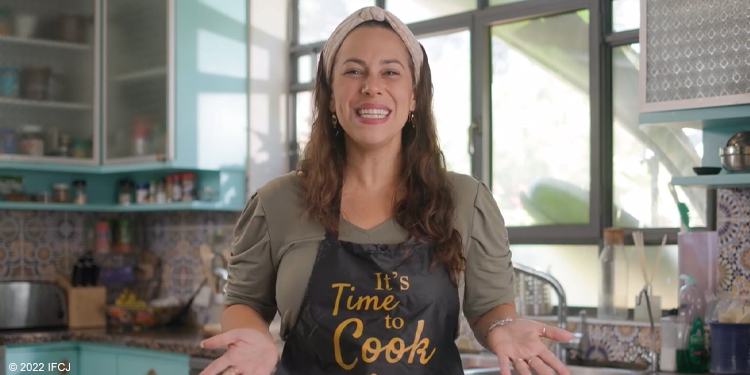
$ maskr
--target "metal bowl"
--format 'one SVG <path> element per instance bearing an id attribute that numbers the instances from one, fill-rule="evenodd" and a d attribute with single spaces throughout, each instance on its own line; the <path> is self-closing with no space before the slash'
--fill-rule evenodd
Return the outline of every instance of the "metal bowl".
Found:
<path id="1" fill-rule="evenodd" d="M 727 142 L 726 146 L 729 147 L 733 146 L 737 147 L 750 146 L 750 131 L 740 131 L 731 137 Z"/>
<path id="2" fill-rule="evenodd" d="M 729 146 L 720 148 L 720 158 L 722 166 L 729 171 L 750 171 L 750 146 Z"/>

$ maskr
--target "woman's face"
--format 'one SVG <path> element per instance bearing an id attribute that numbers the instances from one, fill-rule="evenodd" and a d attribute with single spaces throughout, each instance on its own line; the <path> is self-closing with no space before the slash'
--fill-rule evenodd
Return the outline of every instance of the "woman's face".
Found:
<path id="1" fill-rule="evenodd" d="M 336 114 L 339 124 L 344 130 L 349 141 L 366 148 L 387 146 L 395 142 L 400 144 L 402 128 L 415 107 L 415 103 L 409 53 L 399 36 L 392 30 L 376 26 L 365 26 L 353 30 L 345 39 L 337 53 L 332 75 L 332 97 L 331 110 Z"/>

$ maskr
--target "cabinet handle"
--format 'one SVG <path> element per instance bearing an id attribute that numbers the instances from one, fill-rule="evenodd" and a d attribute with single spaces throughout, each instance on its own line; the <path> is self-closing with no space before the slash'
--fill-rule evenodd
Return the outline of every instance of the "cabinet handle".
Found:
<path id="1" fill-rule="evenodd" d="M 68 360 L 67 359 L 63 359 L 60 363 L 62 364 L 62 366 L 61 368 L 58 364 L 59 373 L 62 374 L 67 374 L 70 370 L 70 364 Z"/>
<path id="2" fill-rule="evenodd" d="M 152 369 L 150 369 L 147 373 L 146 375 L 159 375 Z"/>

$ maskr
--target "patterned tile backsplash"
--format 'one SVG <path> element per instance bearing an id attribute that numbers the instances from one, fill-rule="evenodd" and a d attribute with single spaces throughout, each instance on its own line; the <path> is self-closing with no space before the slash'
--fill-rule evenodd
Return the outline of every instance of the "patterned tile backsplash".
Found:
<path id="1" fill-rule="evenodd" d="M 159 297 L 173 296 L 186 301 L 204 280 L 199 247 L 208 243 L 209 234 L 219 229 L 225 233 L 223 248 L 231 246 L 231 236 L 238 214 L 222 212 L 172 212 L 156 213 L 100 214 L 54 211 L 20 211 L 0 210 L 0 280 L 53 280 L 56 271 L 70 276 L 76 260 L 88 249 L 93 249 L 93 224 L 99 220 L 129 219 L 132 224 L 132 256 L 109 255 L 102 259 L 104 267 L 128 265 L 137 261 L 138 255 L 148 252 L 161 259 L 161 268 Z M 205 319 L 205 312 L 194 308 L 196 320 Z"/>
<path id="2" fill-rule="evenodd" d="M 718 283 L 720 290 L 744 297 L 750 297 L 750 189 L 719 189 L 717 200 L 717 229 L 719 242 Z"/>

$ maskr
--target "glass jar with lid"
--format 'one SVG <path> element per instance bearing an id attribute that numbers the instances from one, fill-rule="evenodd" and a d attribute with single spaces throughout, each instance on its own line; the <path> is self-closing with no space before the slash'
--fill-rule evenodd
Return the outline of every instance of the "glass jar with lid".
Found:
<path id="1" fill-rule="evenodd" d="M 69 188 L 67 184 L 63 183 L 58 183 L 53 185 L 53 202 L 60 203 L 69 203 Z"/>
<path id="2" fill-rule="evenodd" d="M 13 129 L 5 128 L 7 129 L 0 129 L 0 154 L 16 154 L 16 135 Z"/>
<path id="3" fill-rule="evenodd" d="M 37 125 L 22 125 L 20 133 L 20 139 L 19 143 L 20 147 L 20 153 L 25 155 L 34 156 L 44 156 L 44 135 L 41 126 Z"/>
<path id="4" fill-rule="evenodd" d="M 7 65 L 5 66 L 0 66 L 0 96 L 10 97 L 15 98 L 19 97 L 20 91 L 20 69 L 15 66 Z"/>
<path id="5" fill-rule="evenodd" d="M 87 203 L 86 182 L 85 180 L 74 180 L 73 183 L 73 199 L 74 203 L 80 205 L 84 205 Z"/>

